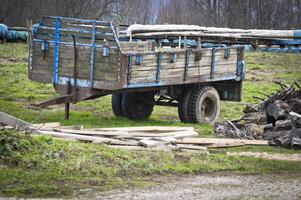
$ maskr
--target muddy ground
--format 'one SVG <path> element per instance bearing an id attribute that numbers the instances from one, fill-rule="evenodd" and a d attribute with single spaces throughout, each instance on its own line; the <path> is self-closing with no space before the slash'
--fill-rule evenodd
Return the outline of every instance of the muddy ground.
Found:
<path id="1" fill-rule="evenodd" d="M 175 200 L 186 199 L 233 199 L 284 199 L 288 200 L 293 199 L 301 199 L 301 175 L 288 175 L 284 174 L 278 175 L 244 175 L 229 173 L 216 173 L 212 174 L 207 174 L 195 176 L 177 177 L 159 177 L 152 180 L 157 183 L 156 185 L 141 189 L 130 189 L 116 190 L 98 193 L 90 191 L 88 195 L 79 196 L 76 192 L 73 197 L 81 198 L 122 200 L 135 199 L 150 199 L 148 200 L 171 199 Z"/>

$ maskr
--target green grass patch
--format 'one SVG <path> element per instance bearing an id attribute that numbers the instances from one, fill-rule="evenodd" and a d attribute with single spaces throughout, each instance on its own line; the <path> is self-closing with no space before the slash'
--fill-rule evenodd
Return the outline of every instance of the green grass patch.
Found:
<path id="1" fill-rule="evenodd" d="M 0 45 L 0 58 L 8 58 L 23 59 L 25 58 L 26 60 L 28 53 L 28 49 L 27 44 L 21 43 L 5 43 Z"/>
<path id="2" fill-rule="evenodd" d="M 153 175 L 180 174 L 195 174 L 203 172 L 231 171 L 235 172 L 256 173 L 276 173 L 274 172 L 297 173 L 301 171 L 301 163 L 295 163 L 293 166 L 290 162 L 278 161 L 273 161 L 255 158 L 229 157 L 222 154 L 208 155 L 159 152 L 135 152 L 111 149 L 104 145 L 84 144 L 84 143 L 56 140 L 50 137 L 40 136 L 31 137 L 12 132 L 7 131 L 0 133 L 0 141 L 1 145 L 0 156 L 1 157 L 0 164 L 1 168 L 0 173 L 0 196 L 37 197 L 59 197 L 72 195 L 73 191 L 80 189 L 106 190 L 114 187 L 131 186 L 143 186 L 148 183 L 138 180 L 142 180 Z"/>

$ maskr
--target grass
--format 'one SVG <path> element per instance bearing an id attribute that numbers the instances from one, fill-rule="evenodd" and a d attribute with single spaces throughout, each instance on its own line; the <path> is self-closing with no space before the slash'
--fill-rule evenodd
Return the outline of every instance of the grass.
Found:
<path id="1" fill-rule="evenodd" d="M 280 172 L 293 173 L 300 173 L 300 163 L 293 164 L 283 161 L 273 161 L 256 158 L 227 157 L 222 153 L 210 155 L 153 152 L 149 153 L 124 151 L 106 148 L 106 146 L 56 140 L 48 137 L 35 137 L 23 136 L 10 132 L 1 132 L 0 138 L 13 138 L 4 142 L 15 141 L 16 146 L 8 145 L 11 151 L 3 150 L 4 145 L 0 142 L 0 170 L 0 196 L 53 197 L 70 196 L 74 190 L 86 188 L 101 190 L 119 186 L 130 185 L 136 186 L 145 185 L 144 178 L 152 175 L 181 174 L 222 171 L 228 171 L 254 173 L 276 173 Z M 29 122 L 39 123 L 60 121 L 63 125 L 81 124 L 87 127 L 114 127 L 155 125 L 168 126 L 192 126 L 197 129 L 201 137 L 214 137 L 213 126 L 201 124 L 184 124 L 179 121 L 176 108 L 156 107 L 150 119 L 146 121 L 132 121 L 125 118 L 113 116 L 110 103 L 110 96 L 91 101 L 81 102 L 72 106 L 71 118 L 68 122 L 63 119 L 64 115 L 63 106 L 55 106 L 47 109 L 39 110 L 33 109 L 30 104 L 38 101 L 47 99 L 56 95 L 51 85 L 42 84 L 30 81 L 27 77 L 27 65 L 25 61 L 27 56 L 27 47 L 23 44 L 0 44 L 0 100 L 0 111 L 13 115 Z M 243 102 L 222 102 L 221 116 L 219 120 L 239 118 L 246 104 L 257 102 L 252 97 L 260 91 L 270 94 L 278 88 L 272 81 L 280 79 L 290 83 L 295 79 L 301 79 L 301 64 L 300 55 L 289 54 L 263 53 L 246 53 L 245 57 L 247 78 L 243 86 Z M 269 147 L 242 147 L 229 149 L 226 151 L 245 151 L 279 153 L 291 153 L 295 151 Z"/>
<path id="2" fill-rule="evenodd" d="M 0 141 L 3 147 L 0 154 L 1 159 L 0 164 L 1 168 L 0 173 L 0 196 L 7 196 L 38 197 L 56 197 L 69 196 L 75 191 L 81 189 L 105 190 L 116 187 L 129 186 L 145 186 L 144 180 L 152 175 L 183 174 L 195 174 L 203 172 L 209 172 L 226 171 L 252 173 L 300 173 L 301 167 L 301 162 L 293 163 L 282 161 L 273 161 L 256 158 L 249 158 L 229 157 L 222 154 L 207 155 L 160 152 L 134 152 L 112 149 L 103 145 L 85 144 L 76 142 L 57 140 L 50 137 L 41 136 L 37 137 L 32 137 L 6 131 L 1 133 Z"/>

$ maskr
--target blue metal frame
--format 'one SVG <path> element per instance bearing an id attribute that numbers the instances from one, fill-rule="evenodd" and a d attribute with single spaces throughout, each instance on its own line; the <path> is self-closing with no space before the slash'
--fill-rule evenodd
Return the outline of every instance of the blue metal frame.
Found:
<path id="1" fill-rule="evenodd" d="M 160 81 L 160 74 L 161 68 L 162 56 L 162 52 L 158 52 L 157 63 L 156 79 L 156 83 L 159 83 Z"/>
<path id="2" fill-rule="evenodd" d="M 58 75 L 58 70 L 59 54 L 59 47 L 60 31 L 60 22 L 59 18 L 56 18 L 55 23 L 55 33 L 54 38 L 55 36 L 54 43 L 54 54 L 53 59 L 54 57 L 53 70 L 53 84 L 55 84 L 57 83 Z"/>
<path id="3" fill-rule="evenodd" d="M 244 64 L 242 58 L 241 60 L 241 55 L 244 48 L 242 47 L 237 47 L 237 61 L 236 65 L 237 63 L 236 70 L 236 75 L 242 79 L 243 78 Z"/>
<path id="4" fill-rule="evenodd" d="M 188 72 L 189 63 L 190 51 L 189 49 L 186 49 L 185 56 L 185 61 L 184 76 L 184 82 L 187 80 Z"/>
<path id="5" fill-rule="evenodd" d="M 142 64 L 143 56 L 140 54 L 136 54 L 135 64 L 137 65 L 141 65 Z"/>
<path id="6" fill-rule="evenodd" d="M 133 56 L 134 55 L 130 54 L 128 62 L 127 77 L 127 84 L 130 85 L 131 83 L 130 84 L 131 74 L 132 64 Z"/>
<path id="7" fill-rule="evenodd" d="M 211 61 L 211 62 L 210 78 L 214 79 L 212 78 L 214 78 L 215 68 L 215 56 L 216 50 L 213 46 L 212 50 Z"/>
<path id="8" fill-rule="evenodd" d="M 91 45 L 90 60 L 90 85 L 92 89 L 93 86 L 94 70 L 94 63 L 95 47 L 95 41 L 96 21 L 93 22 L 92 33 Z"/>

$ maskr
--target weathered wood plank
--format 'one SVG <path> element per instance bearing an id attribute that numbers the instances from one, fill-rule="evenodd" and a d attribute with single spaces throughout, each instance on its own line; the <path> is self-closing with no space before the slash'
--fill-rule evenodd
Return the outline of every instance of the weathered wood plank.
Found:
<path id="1" fill-rule="evenodd" d="M 268 145 L 268 142 L 264 140 L 254 140 L 236 139 L 232 139 L 214 138 L 182 138 L 184 139 L 179 139 L 177 140 L 177 144 L 190 144 L 205 145 L 218 144 L 222 144 L 240 142 L 245 144 L 246 145 L 255 145 L 264 146 Z"/>
<path id="2" fill-rule="evenodd" d="M 19 130 L 30 130 L 34 129 L 34 126 L 31 124 L 20 119 L 14 117 L 10 115 L 3 112 L 0 112 L 0 123 L 6 125 L 6 126 L 10 126 L 15 128 Z"/>

